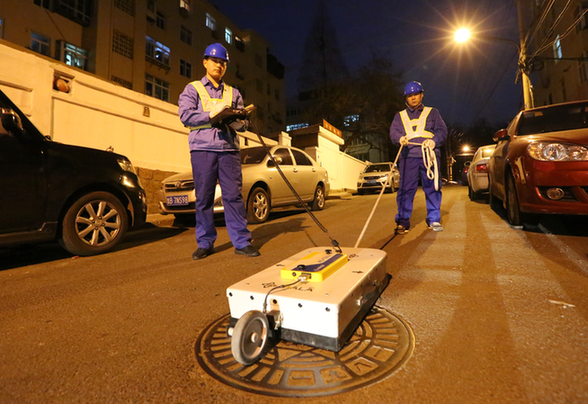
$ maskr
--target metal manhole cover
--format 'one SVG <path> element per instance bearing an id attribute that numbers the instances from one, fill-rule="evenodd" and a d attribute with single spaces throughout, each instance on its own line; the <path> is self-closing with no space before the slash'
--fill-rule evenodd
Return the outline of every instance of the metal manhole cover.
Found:
<path id="1" fill-rule="evenodd" d="M 409 325 L 400 318 L 376 305 L 358 328 L 350 340 L 340 352 L 334 352 L 295 343 L 280 341 L 274 346 L 257 362 L 250 366 L 245 366 L 236 361 L 231 352 L 231 340 L 226 334 L 226 327 L 229 322 L 229 314 L 225 315 L 214 322 L 201 332 L 195 345 L 195 352 L 198 363 L 209 375 L 228 385 L 247 391 L 270 396 L 291 397 L 309 397 L 336 394 L 373 384 L 385 378 L 403 365 L 411 357 L 414 347 L 414 335 Z"/>

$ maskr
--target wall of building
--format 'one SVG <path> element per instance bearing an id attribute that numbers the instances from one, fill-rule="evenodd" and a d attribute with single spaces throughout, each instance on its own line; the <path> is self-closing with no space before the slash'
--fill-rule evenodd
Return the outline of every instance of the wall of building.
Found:
<path id="1" fill-rule="evenodd" d="M 109 81 L 4 41 L 0 40 L 0 87 L 24 112 L 42 133 L 59 142 L 105 150 L 110 149 L 129 158 L 138 169 L 143 185 L 147 191 L 150 213 L 157 212 L 156 195 L 163 179 L 175 173 L 191 170 L 188 145 L 188 131 L 180 122 L 177 113 L 177 106 L 128 89 Z M 332 189 L 354 189 L 363 163 L 338 151 L 342 139 L 320 127 L 317 145 L 306 150 L 329 172 Z M 247 131 L 240 137 L 241 147 L 256 146 L 260 144 L 256 134 Z M 266 145 L 284 144 L 291 145 L 291 137 L 282 131 L 275 140 L 264 138 Z M 55 79 L 63 79 L 67 84 L 67 92 L 54 89 Z"/>

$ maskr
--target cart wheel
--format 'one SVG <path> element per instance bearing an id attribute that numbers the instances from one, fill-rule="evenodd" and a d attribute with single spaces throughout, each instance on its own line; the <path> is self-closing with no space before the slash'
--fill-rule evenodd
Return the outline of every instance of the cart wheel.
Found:
<path id="1" fill-rule="evenodd" d="M 250 365 L 258 360 L 267 344 L 268 338 L 268 331 L 269 327 L 267 318 L 261 311 L 248 311 L 237 321 L 232 334 L 231 346 L 232 354 L 239 363 L 246 365 Z"/>

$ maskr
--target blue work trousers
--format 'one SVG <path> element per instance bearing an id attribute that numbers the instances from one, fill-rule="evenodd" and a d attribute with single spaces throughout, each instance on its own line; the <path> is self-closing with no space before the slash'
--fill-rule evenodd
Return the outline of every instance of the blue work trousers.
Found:
<path id="1" fill-rule="evenodd" d="M 195 207 L 196 226 L 195 227 L 196 239 L 199 247 L 208 249 L 213 247 L 217 237 L 213 214 L 215 187 L 218 179 L 221 188 L 224 210 L 225 222 L 229 236 L 235 248 L 240 249 L 249 245 L 251 241 L 251 234 L 247 227 L 246 210 L 241 193 L 242 187 L 242 176 L 239 152 L 235 151 L 225 152 L 199 151 L 191 151 L 191 161 L 196 198 Z"/>
<path id="2" fill-rule="evenodd" d="M 435 181 L 428 178 L 426 171 L 427 171 L 422 158 L 409 158 L 401 157 L 398 163 L 400 178 L 400 184 L 397 196 L 397 200 L 398 212 L 395 218 L 397 224 L 402 226 L 407 229 L 410 228 L 410 219 L 413 208 L 414 197 L 418 187 L 418 182 L 420 177 L 422 187 L 426 197 L 427 214 L 426 223 L 428 225 L 434 222 L 440 222 L 441 217 L 440 210 L 442 195 L 440 178 L 438 179 L 439 183 L 439 191 L 435 190 Z"/>

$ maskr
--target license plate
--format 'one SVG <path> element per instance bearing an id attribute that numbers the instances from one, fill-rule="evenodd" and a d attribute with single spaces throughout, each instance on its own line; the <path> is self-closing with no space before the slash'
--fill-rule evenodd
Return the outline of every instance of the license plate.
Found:
<path id="1" fill-rule="evenodd" d="M 169 206 L 183 206 L 188 205 L 189 201 L 188 200 L 188 195 L 182 195 L 178 196 L 170 196 L 166 197 L 166 204 Z"/>

